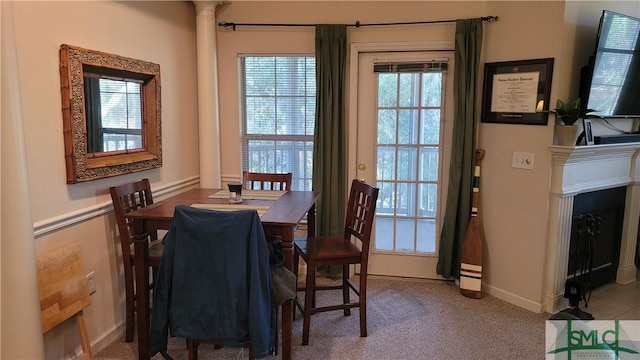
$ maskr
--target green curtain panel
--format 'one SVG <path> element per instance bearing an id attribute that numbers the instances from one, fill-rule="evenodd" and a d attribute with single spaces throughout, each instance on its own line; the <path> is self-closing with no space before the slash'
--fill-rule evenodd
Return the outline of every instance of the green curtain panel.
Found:
<path id="1" fill-rule="evenodd" d="M 472 182 L 475 156 L 476 130 L 475 114 L 477 113 L 477 95 L 479 72 L 479 62 L 482 45 L 483 31 L 481 19 L 456 20 L 455 51 L 454 91 L 454 120 L 451 161 L 445 215 L 439 243 L 439 257 L 437 267 L 437 273 L 448 279 L 452 277 L 459 278 L 462 242 L 470 217 L 470 211 L 472 196 Z"/>
<path id="2" fill-rule="evenodd" d="M 315 47 L 316 51 L 316 84 L 317 90 L 315 130 L 314 135 L 313 170 L 313 190 L 321 192 L 317 207 L 317 220 L 316 233 L 320 236 L 343 236 L 344 227 L 347 175 L 346 167 L 347 157 L 345 106 L 346 92 L 345 80 L 346 76 L 346 25 L 316 25 Z"/>
<path id="3" fill-rule="evenodd" d="M 322 192 L 316 206 L 317 214 L 316 234 L 320 236 L 342 236 L 344 232 L 344 225 L 346 198 L 346 180 L 347 149 L 345 109 L 346 89 L 345 83 L 346 73 L 346 25 L 316 25 L 316 86 L 317 90 L 316 111 L 316 120 L 314 136 L 313 190 Z M 342 266 L 320 267 L 317 270 L 331 277 L 341 276 Z"/>

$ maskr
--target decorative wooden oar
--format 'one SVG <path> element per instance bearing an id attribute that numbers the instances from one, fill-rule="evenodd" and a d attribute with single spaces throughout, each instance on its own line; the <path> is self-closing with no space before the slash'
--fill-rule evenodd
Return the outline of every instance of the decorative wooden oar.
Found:
<path id="1" fill-rule="evenodd" d="M 479 203 L 480 171 L 480 163 L 485 153 L 485 149 L 477 149 L 475 155 L 476 157 L 473 182 L 473 187 L 471 217 L 462 244 L 462 251 L 460 275 L 460 291 L 462 295 L 472 298 L 481 298 L 481 289 L 483 246 L 478 208 Z"/>

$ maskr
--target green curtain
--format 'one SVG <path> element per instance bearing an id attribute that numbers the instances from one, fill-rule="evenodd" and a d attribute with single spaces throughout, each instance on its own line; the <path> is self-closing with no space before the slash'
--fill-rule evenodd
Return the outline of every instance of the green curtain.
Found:
<path id="1" fill-rule="evenodd" d="M 472 183 L 475 157 L 476 127 L 475 117 L 476 111 L 479 70 L 479 62 L 482 45 L 483 30 L 481 19 L 456 20 L 455 51 L 454 91 L 454 116 L 452 149 L 449 180 L 444 221 L 439 244 L 439 255 L 437 267 L 437 273 L 446 278 L 459 277 L 461 256 L 461 245 L 469 221 L 472 196 Z"/>
<path id="2" fill-rule="evenodd" d="M 344 232 L 347 174 L 347 141 L 345 111 L 346 88 L 345 84 L 346 72 L 346 25 L 316 25 L 316 87 L 317 91 L 316 110 L 316 119 L 314 137 L 313 168 L 313 190 L 321 192 L 316 208 L 317 219 L 316 226 L 316 234 L 320 236 L 342 236 Z M 330 277 L 339 277 L 342 273 L 342 266 L 318 267 L 318 271 Z"/>
<path id="3" fill-rule="evenodd" d="M 317 92 L 313 160 L 313 190 L 322 192 L 316 207 L 317 213 L 316 233 L 320 236 L 342 236 L 344 231 L 344 224 L 346 200 L 347 168 L 347 141 L 345 111 L 346 88 L 345 84 L 346 60 L 346 25 L 316 25 L 316 84 Z"/>

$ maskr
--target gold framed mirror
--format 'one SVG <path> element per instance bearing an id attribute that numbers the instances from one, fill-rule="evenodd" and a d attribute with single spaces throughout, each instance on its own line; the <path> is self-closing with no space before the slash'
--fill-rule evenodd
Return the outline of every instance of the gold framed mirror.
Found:
<path id="1" fill-rule="evenodd" d="M 160 66 L 153 63 L 63 44 L 60 48 L 60 70 L 66 171 L 67 183 L 71 184 L 161 167 L 162 163 L 161 134 L 161 101 Z"/>

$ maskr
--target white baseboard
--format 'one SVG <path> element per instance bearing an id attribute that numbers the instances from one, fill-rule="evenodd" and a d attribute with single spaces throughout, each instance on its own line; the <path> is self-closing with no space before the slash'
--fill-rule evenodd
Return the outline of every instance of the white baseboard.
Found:
<path id="1" fill-rule="evenodd" d="M 115 326 L 106 332 L 96 340 L 91 343 L 91 348 L 94 356 L 112 343 L 119 339 L 124 339 L 125 329 L 125 325 L 123 321 L 121 324 Z"/>
<path id="2" fill-rule="evenodd" d="M 123 339 L 125 330 L 124 327 L 124 323 L 122 323 L 118 326 L 116 326 L 109 330 L 102 336 L 98 340 L 94 341 L 90 344 L 92 353 L 95 358 L 97 353 L 103 350 L 108 346 L 119 338 Z M 65 356 L 63 360 L 73 360 L 84 359 L 83 351 L 81 345 L 78 345 L 71 356 Z"/>
<path id="3" fill-rule="evenodd" d="M 545 312 L 544 304 L 527 299 L 512 293 L 508 292 L 496 287 L 488 285 L 483 283 L 482 286 L 483 292 L 493 296 L 501 300 L 505 301 L 514 305 L 536 313 L 541 313 Z"/>

